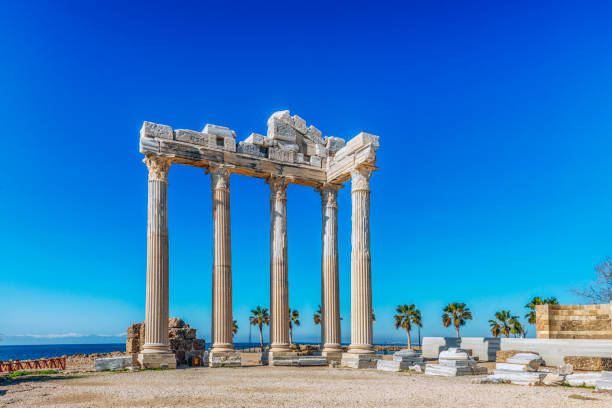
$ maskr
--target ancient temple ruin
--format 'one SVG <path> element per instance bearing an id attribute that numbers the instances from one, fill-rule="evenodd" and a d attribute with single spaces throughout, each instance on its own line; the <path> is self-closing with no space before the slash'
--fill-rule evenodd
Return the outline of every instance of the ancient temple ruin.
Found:
<path id="1" fill-rule="evenodd" d="M 223 361 L 235 361 L 232 336 L 232 291 L 230 213 L 230 175 L 237 174 L 264 179 L 270 188 L 270 355 L 290 356 L 288 317 L 289 306 L 286 219 L 287 186 L 292 183 L 313 187 L 322 197 L 322 295 L 323 355 L 340 357 L 341 351 L 339 292 L 337 219 L 337 193 L 346 181 L 352 180 L 351 341 L 349 352 L 342 356 L 347 362 L 374 359 L 371 312 L 372 307 L 369 215 L 370 211 L 370 175 L 376 168 L 376 152 L 379 146 L 379 137 L 362 132 L 347 142 L 341 138 L 325 136 L 314 125 L 307 126 L 305 120 L 286 111 L 275 112 L 267 121 L 267 135 L 253 133 L 243 141 L 236 143 L 236 132 L 226 127 L 207 124 L 201 132 L 181 129 L 174 130 L 167 126 L 144 121 L 140 134 L 140 150 L 149 169 L 148 187 L 147 281 L 146 288 L 146 333 L 139 360 L 144 367 L 174 366 L 176 362 L 168 347 L 168 273 L 167 175 L 172 163 L 204 168 L 212 181 L 213 230 L 214 242 L 211 348 L 210 359 L 221 365 Z"/>

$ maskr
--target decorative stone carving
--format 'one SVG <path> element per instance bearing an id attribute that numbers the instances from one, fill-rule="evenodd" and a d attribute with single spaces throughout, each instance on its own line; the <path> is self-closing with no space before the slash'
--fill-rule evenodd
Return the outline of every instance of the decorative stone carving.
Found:
<path id="1" fill-rule="evenodd" d="M 149 170 L 149 180 L 159 180 L 165 182 L 167 182 L 168 171 L 171 165 L 171 163 L 168 159 L 161 157 L 151 155 L 147 155 L 143 160 L 143 161 L 147 166 Z"/>

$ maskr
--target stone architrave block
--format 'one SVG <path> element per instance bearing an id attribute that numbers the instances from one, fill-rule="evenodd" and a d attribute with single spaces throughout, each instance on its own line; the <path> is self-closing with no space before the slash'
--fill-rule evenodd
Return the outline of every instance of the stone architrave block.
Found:
<path id="1" fill-rule="evenodd" d="M 266 142 L 265 141 L 265 136 L 260 134 L 255 133 L 251 133 L 243 142 L 248 143 L 259 146 L 264 146 Z"/>
<path id="2" fill-rule="evenodd" d="M 277 148 L 268 148 L 268 158 L 272 160 L 276 160 L 291 163 L 295 163 L 296 152 L 284 150 Z"/>
<path id="3" fill-rule="evenodd" d="M 260 146 L 255 144 L 244 142 L 239 142 L 239 143 L 236 147 L 236 152 L 239 153 L 246 154 L 259 157 L 265 157 L 265 155 Z"/>
<path id="4" fill-rule="evenodd" d="M 310 165 L 320 168 L 322 166 L 322 162 L 320 157 L 315 156 L 311 156 L 310 159 Z"/>
<path id="5" fill-rule="evenodd" d="M 271 117 L 271 121 L 268 122 L 268 137 L 272 138 L 272 139 L 285 141 L 295 143 L 297 139 L 296 132 L 295 128 L 290 124 L 285 121 L 282 121 L 275 118 Z"/>
<path id="6" fill-rule="evenodd" d="M 236 139 L 236 135 L 235 132 L 227 127 L 210 124 L 206 124 L 203 130 L 203 133 L 206 133 L 212 135 L 219 136 L 224 138 L 228 137 L 231 138 Z"/>
<path id="7" fill-rule="evenodd" d="M 159 141 L 157 139 L 148 137 L 141 137 L 139 141 L 139 151 L 142 153 L 159 153 L 160 147 Z"/>
<path id="8" fill-rule="evenodd" d="M 324 145 L 325 145 L 325 141 L 322 137 L 322 133 L 320 130 L 315 127 L 311 125 L 312 126 L 309 126 L 306 133 L 306 137 L 308 138 L 317 144 Z"/>
<path id="9" fill-rule="evenodd" d="M 150 122 L 145 121 L 140 131 L 141 137 L 157 138 L 161 138 L 170 140 L 174 140 L 174 135 L 171 127 L 166 125 L 157 124 Z"/>
<path id="10" fill-rule="evenodd" d="M 118 370 L 127 368 L 132 366 L 133 362 L 131 355 L 126 357 L 98 358 L 94 360 L 94 369 L 97 371 L 114 370 Z"/>
<path id="11" fill-rule="evenodd" d="M 297 153 L 298 151 L 299 153 L 299 146 L 295 143 L 291 142 L 287 142 L 279 140 L 277 144 L 278 147 L 284 150 L 292 151 Z"/>
<path id="12" fill-rule="evenodd" d="M 317 156 L 324 157 L 328 156 L 326 147 L 322 144 L 317 144 L 319 143 L 315 144 L 315 155 Z"/>
<path id="13" fill-rule="evenodd" d="M 345 140 L 341 138 L 331 136 L 327 136 L 329 137 L 326 137 L 326 149 L 332 152 L 336 152 L 345 146 Z"/>
<path id="14" fill-rule="evenodd" d="M 236 144 L 235 137 L 225 137 L 224 140 L 224 144 L 223 149 L 227 151 L 234 152 L 236 152 Z"/>
<path id="15" fill-rule="evenodd" d="M 209 146 L 209 135 L 204 133 L 183 129 L 178 129 L 174 131 L 175 136 L 175 140 L 195 144 L 205 146 Z"/>

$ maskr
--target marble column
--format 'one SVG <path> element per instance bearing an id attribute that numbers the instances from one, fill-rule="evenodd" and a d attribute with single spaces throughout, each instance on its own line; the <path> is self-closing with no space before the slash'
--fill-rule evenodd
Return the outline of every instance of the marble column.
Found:
<path id="1" fill-rule="evenodd" d="M 322 257 L 321 280 L 321 316 L 323 353 L 338 353 L 342 351 L 341 344 L 340 312 L 339 299 L 339 276 L 337 222 L 337 200 L 338 190 L 343 186 L 327 184 L 318 189 L 322 200 Z"/>
<path id="2" fill-rule="evenodd" d="M 211 331 L 212 343 L 212 352 L 227 352 L 233 350 L 232 320 L 233 322 L 232 305 L 231 243 L 230 212 L 230 171 L 224 166 L 211 165 L 207 171 L 211 174 L 213 229 L 213 239 L 214 243 L 212 281 L 212 327 Z"/>
<path id="3" fill-rule="evenodd" d="M 270 187 L 270 314 L 270 352 L 290 352 L 289 339 L 289 319 L 287 243 L 286 192 L 288 184 L 284 178 L 271 176 L 267 181 Z"/>
<path id="4" fill-rule="evenodd" d="M 370 228 L 369 224 L 370 208 L 370 194 L 369 179 L 372 171 L 367 168 L 359 168 L 351 171 L 352 181 L 352 241 L 351 264 L 351 343 L 349 347 L 349 353 L 362 354 L 370 354 L 375 353 L 373 346 L 372 317 L 372 297 L 370 243 Z"/>
<path id="5" fill-rule="evenodd" d="M 148 218 L 147 241 L 147 268 L 146 291 L 145 341 L 141 353 L 167 353 L 169 349 L 168 330 L 169 308 L 169 276 L 169 258 L 167 212 L 167 178 L 168 170 L 171 164 L 169 160 L 161 157 L 149 155 L 143 161 L 149 169 L 148 184 Z"/>

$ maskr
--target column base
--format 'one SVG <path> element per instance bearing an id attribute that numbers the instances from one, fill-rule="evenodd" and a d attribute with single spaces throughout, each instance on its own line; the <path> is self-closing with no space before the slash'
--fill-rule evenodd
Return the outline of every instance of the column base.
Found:
<path id="1" fill-rule="evenodd" d="M 297 359 L 297 352 L 291 351 L 270 351 L 268 352 L 263 352 L 261 357 L 262 365 L 270 365 L 274 366 L 293 365 L 290 363 L 286 363 Z"/>
<path id="2" fill-rule="evenodd" d="M 241 367 L 241 357 L 239 352 L 233 350 L 231 351 L 225 351 L 211 350 L 209 353 L 209 366 L 213 368 L 224 367 Z"/>
<path id="3" fill-rule="evenodd" d="M 342 353 L 341 365 L 346 367 L 360 369 L 366 369 L 370 368 L 375 369 L 377 368 L 377 362 L 382 356 L 372 353 L 359 353 L 349 352 L 347 353 Z"/>
<path id="4" fill-rule="evenodd" d="M 351 344 L 348 348 L 348 353 L 355 354 L 376 354 L 376 351 L 372 345 L 368 344 Z"/>
<path id="5" fill-rule="evenodd" d="M 327 358 L 328 365 L 329 364 L 333 362 L 333 361 L 340 362 L 342 358 L 343 352 L 341 349 L 340 350 L 328 351 L 322 351 L 321 355 Z"/>
<path id="6" fill-rule="evenodd" d="M 169 352 L 161 353 L 156 353 L 149 352 L 145 353 L 138 353 L 138 362 L 143 369 L 152 368 L 163 368 L 176 369 L 177 365 L 177 361 L 174 353 Z"/>
<path id="7" fill-rule="evenodd" d="M 233 344 L 231 343 L 223 344 L 215 343 L 217 344 L 212 344 L 210 351 L 213 352 L 234 352 Z"/>

